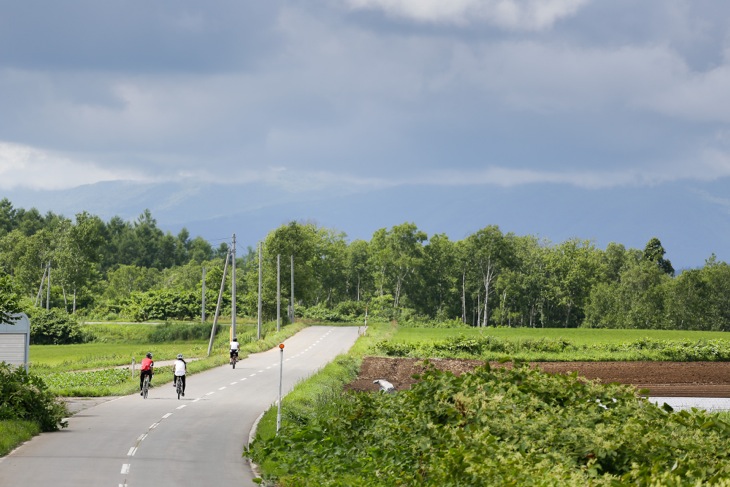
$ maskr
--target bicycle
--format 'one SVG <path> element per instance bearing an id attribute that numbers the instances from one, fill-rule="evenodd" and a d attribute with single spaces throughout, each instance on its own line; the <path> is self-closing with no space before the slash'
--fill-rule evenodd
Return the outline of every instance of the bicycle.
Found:
<path id="1" fill-rule="evenodd" d="M 238 355 L 239 354 L 235 353 L 231 355 L 230 362 L 232 366 L 232 367 L 234 370 L 236 366 L 236 362 L 238 361 Z"/>
<path id="2" fill-rule="evenodd" d="M 178 400 L 180 400 L 181 396 L 182 394 L 183 396 L 183 388 L 182 381 L 180 377 L 176 377 L 175 379 L 176 383 L 176 389 Z"/>
<path id="3" fill-rule="evenodd" d="M 143 379 L 142 393 L 144 399 L 146 399 L 148 395 L 148 393 L 150 382 L 150 378 L 149 376 L 145 376 L 144 381 Z"/>

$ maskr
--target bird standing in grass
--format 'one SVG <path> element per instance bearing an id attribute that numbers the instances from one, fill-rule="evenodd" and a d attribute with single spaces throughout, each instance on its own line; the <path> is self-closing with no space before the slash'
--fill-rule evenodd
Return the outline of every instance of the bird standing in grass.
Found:
<path id="1" fill-rule="evenodd" d="M 374 384 L 378 384 L 380 387 L 380 391 L 391 393 L 395 391 L 395 388 L 393 384 L 388 381 L 384 379 L 377 379 L 373 381 Z"/>

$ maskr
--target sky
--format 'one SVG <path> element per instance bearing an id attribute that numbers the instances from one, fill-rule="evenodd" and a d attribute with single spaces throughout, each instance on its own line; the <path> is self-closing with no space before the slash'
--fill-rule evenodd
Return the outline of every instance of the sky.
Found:
<path id="1" fill-rule="evenodd" d="M 531 209 L 501 211 L 500 226 L 559 240 L 571 236 L 642 246 L 655 232 L 680 266 L 700 266 L 711 253 L 730 258 L 730 2 L 699 0 L 229 0 L 206 2 L 183 0 L 103 2 L 89 0 L 0 2 L 0 196 L 31 190 L 42 208 L 45 197 L 82 186 L 119 181 L 152 184 L 262 186 L 295 202 L 298 194 L 323 193 L 348 195 L 408 193 L 419 187 L 445 197 L 442 206 L 454 205 L 460 194 L 498 194 L 512 206 L 561 199 L 564 205 L 541 213 L 539 225 L 530 220 Z M 630 200 L 638 211 L 666 211 L 659 219 L 647 214 L 632 225 L 600 224 L 611 217 L 607 210 Z M 452 236 L 457 239 L 493 222 L 472 220 Z M 582 225 L 567 208 L 595 213 Z M 343 231 L 368 234 L 353 223 Z M 428 227 L 427 214 L 418 224 Z"/>

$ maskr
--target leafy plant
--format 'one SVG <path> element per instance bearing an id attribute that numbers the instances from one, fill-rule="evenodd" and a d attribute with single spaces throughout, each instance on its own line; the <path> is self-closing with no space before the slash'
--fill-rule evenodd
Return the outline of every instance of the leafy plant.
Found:
<path id="1" fill-rule="evenodd" d="M 24 368 L 12 367 L 4 362 L 0 362 L 0 420 L 19 420 L 32 421 L 38 424 L 42 431 L 53 431 L 68 425 L 62 420 L 68 413 L 64 404 L 57 401 L 55 397 L 48 389 L 45 383 L 40 377 L 27 373 Z"/>
<path id="2" fill-rule="evenodd" d="M 467 485 L 471 486 L 516 485 L 582 486 L 589 485 L 685 485 L 726 484 L 730 479 L 730 457 L 725 446 L 730 437 L 730 424 L 704 411 L 672 412 L 670 407 L 660 408 L 636 396 L 632 388 L 618 385 L 602 385 L 561 374 L 551 375 L 525 367 L 491 369 L 487 366 L 459 376 L 433 369 L 427 371 L 413 388 L 396 394 L 352 393 L 322 397 L 310 414 L 285 415 L 279 435 L 265 440 L 257 437 L 248 453 L 270 473 L 266 477 L 281 486 L 372 485 L 376 486 Z M 655 482 L 659 473 L 663 482 Z"/>
<path id="3" fill-rule="evenodd" d="M 52 344 L 54 345 L 80 343 L 84 341 L 84 336 L 78 323 L 73 316 L 58 308 L 53 308 L 49 310 L 35 308 L 30 312 L 31 334 L 31 344 L 41 345 Z"/>

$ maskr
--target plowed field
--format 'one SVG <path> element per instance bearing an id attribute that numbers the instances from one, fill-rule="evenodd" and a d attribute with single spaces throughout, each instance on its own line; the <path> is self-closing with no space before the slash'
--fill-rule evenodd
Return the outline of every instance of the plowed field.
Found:
<path id="1" fill-rule="evenodd" d="M 579 376 L 607 383 L 615 382 L 634 386 L 638 389 L 647 389 L 650 396 L 673 397 L 730 397 L 730 362 L 538 362 L 529 364 L 549 373 L 569 373 L 576 372 Z M 385 379 L 394 384 L 397 391 L 408 388 L 416 381 L 412 376 L 423 370 L 423 361 L 418 359 L 398 358 L 366 357 L 363 361 L 358 378 L 349 385 L 350 389 L 366 391 L 376 391 L 379 387 L 372 382 L 377 379 Z M 451 371 L 457 375 L 484 363 L 474 360 L 432 359 L 431 363 L 437 368 Z M 490 363 L 494 367 L 510 367 L 511 364 Z"/>

